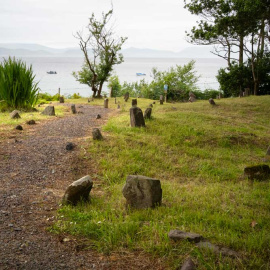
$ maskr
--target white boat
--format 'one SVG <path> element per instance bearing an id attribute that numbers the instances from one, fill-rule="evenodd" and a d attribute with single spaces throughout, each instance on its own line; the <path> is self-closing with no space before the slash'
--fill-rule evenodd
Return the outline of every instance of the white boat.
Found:
<path id="1" fill-rule="evenodd" d="M 47 74 L 57 74 L 57 72 L 55 71 L 48 71 Z"/>

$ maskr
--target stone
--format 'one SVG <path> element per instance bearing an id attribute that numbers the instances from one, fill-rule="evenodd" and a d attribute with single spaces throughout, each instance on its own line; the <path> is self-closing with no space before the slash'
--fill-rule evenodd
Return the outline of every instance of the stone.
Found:
<path id="1" fill-rule="evenodd" d="M 244 174 L 249 178 L 247 179 L 254 180 L 264 180 L 269 179 L 270 175 L 270 169 L 268 165 L 263 164 L 259 165 L 246 167 L 244 170 Z"/>
<path id="2" fill-rule="evenodd" d="M 142 111 L 139 107 L 134 107 L 130 108 L 130 121 L 131 127 L 145 127 L 145 123 Z"/>
<path id="3" fill-rule="evenodd" d="M 137 106 L 137 99 L 132 99 L 132 106 Z"/>
<path id="4" fill-rule="evenodd" d="M 160 105 L 163 105 L 163 100 L 160 100 Z"/>
<path id="5" fill-rule="evenodd" d="M 153 105 L 154 104 L 149 104 L 149 108 L 150 106 L 152 109 Z"/>
<path id="6" fill-rule="evenodd" d="M 153 104 L 156 104 L 156 102 L 153 102 Z"/>
<path id="7" fill-rule="evenodd" d="M 59 97 L 59 102 L 62 103 L 64 103 L 64 97 L 62 96 Z"/>
<path id="8" fill-rule="evenodd" d="M 196 97 L 194 93 L 190 92 L 189 93 L 189 100 L 187 101 L 191 102 L 195 102 L 196 101 Z"/>
<path id="9" fill-rule="evenodd" d="M 115 104 L 117 104 L 117 99 L 115 97 Z"/>
<path id="10" fill-rule="evenodd" d="M 20 125 L 18 125 L 14 128 L 17 130 L 23 130 L 23 127 Z"/>
<path id="11" fill-rule="evenodd" d="M 151 119 L 152 108 L 147 108 L 144 113 L 144 119 Z"/>
<path id="12" fill-rule="evenodd" d="M 193 242 L 197 243 L 201 241 L 204 238 L 200 235 L 195 233 L 186 232 L 178 230 L 171 230 L 168 234 L 168 236 L 171 240 L 176 241 L 188 240 L 189 242 Z"/>
<path id="13" fill-rule="evenodd" d="M 10 113 L 10 118 L 13 119 L 17 119 L 21 118 L 19 114 L 21 112 L 17 110 L 15 110 Z"/>
<path id="14" fill-rule="evenodd" d="M 163 105 L 164 101 L 164 96 L 162 95 L 160 95 L 160 105 Z"/>
<path id="15" fill-rule="evenodd" d="M 127 205 L 133 208 L 139 209 L 152 208 L 156 207 L 161 205 L 162 199 L 162 192 L 160 180 L 154 179 L 149 177 L 138 175 L 129 175 L 127 177 L 125 186 L 123 188 L 122 192 L 127 201 Z"/>
<path id="16" fill-rule="evenodd" d="M 71 107 L 71 111 L 74 115 L 75 114 L 77 113 L 75 104 L 72 104 Z"/>
<path id="17" fill-rule="evenodd" d="M 270 156 L 270 147 L 269 145 L 266 153 L 267 156 Z"/>
<path id="18" fill-rule="evenodd" d="M 181 270 L 194 270 L 196 269 L 196 265 L 195 264 L 191 258 L 189 258 L 186 260 L 185 261 L 180 269 Z"/>
<path id="19" fill-rule="evenodd" d="M 126 92 L 124 96 L 125 103 L 126 102 L 127 102 L 129 98 L 129 92 Z"/>
<path id="20" fill-rule="evenodd" d="M 55 116 L 55 111 L 54 106 L 47 106 L 41 114 L 52 116 Z"/>
<path id="21" fill-rule="evenodd" d="M 211 105 L 216 105 L 215 101 L 214 101 L 212 97 L 211 99 L 210 97 L 209 102 Z"/>
<path id="22" fill-rule="evenodd" d="M 66 145 L 66 150 L 70 151 L 74 149 L 75 148 L 75 144 L 71 143 L 73 142 L 68 142 Z"/>
<path id="23" fill-rule="evenodd" d="M 99 114 L 97 114 L 96 119 L 100 119 L 101 117 L 101 115 Z"/>
<path id="24" fill-rule="evenodd" d="M 104 100 L 104 108 L 108 108 L 109 99 L 107 98 L 105 99 Z"/>
<path id="25" fill-rule="evenodd" d="M 69 204 L 76 205 L 78 202 L 82 200 L 85 201 L 89 200 L 89 194 L 92 188 L 93 184 L 93 182 L 89 175 L 87 175 L 69 185 L 63 197 L 62 202 L 64 204 Z"/>
<path id="26" fill-rule="evenodd" d="M 118 103 L 117 108 L 118 109 L 120 109 L 120 105 Z"/>
<path id="27" fill-rule="evenodd" d="M 92 135 L 94 140 L 102 140 L 103 138 L 103 137 L 99 129 L 98 128 L 94 128 L 92 131 Z"/>
<path id="28" fill-rule="evenodd" d="M 31 125 L 32 125 L 36 124 L 35 120 L 30 120 L 26 122 L 26 124 Z"/>
<path id="29" fill-rule="evenodd" d="M 235 258 L 239 256 L 238 253 L 228 248 L 224 247 L 220 247 L 211 243 L 207 241 L 203 241 L 196 244 L 197 246 L 198 247 L 202 249 L 207 249 L 216 254 L 219 255 Z"/>
<path id="30" fill-rule="evenodd" d="M 90 103 L 90 99 L 88 99 L 88 103 Z"/>

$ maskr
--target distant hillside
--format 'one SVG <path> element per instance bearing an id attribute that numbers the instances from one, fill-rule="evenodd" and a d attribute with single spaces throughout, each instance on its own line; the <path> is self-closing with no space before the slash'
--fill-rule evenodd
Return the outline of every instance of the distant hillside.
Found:
<path id="1" fill-rule="evenodd" d="M 38 57 L 54 57 L 82 57 L 83 55 L 80 48 L 68 48 L 58 49 L 52 48 L 37 44 L 18 44 L 16 43 L 12 44 L 4 43 L 0 43 L 0 57 L 14 56 L 21 57 L 19 56 Z M 186 48 L 179 52 L 175 52 L 163 50 L 157 50 L 145 48 L 146 49 L 134 48 L 128 48 L 121 51 L 126 58 L 216 58 L 216 56 L 211 53 L 211 46 L 194 46 Z"/>

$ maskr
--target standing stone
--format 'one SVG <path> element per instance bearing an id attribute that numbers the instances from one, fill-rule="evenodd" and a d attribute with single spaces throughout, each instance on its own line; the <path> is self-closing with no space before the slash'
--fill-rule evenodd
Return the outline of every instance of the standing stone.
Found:
<path id="1" fill-rule="evenodd" d="M 130 121 L 131 127 L 145 127 L 145 123 L 142 111 L 139 107 L 134 107 L 130 108 Z"/>
<path id="2" fill-rule="evenodd" d="M 70 185 L 69 186 L 65 192 L 62 201 L 63 204 L 69 204 L 76 205 L 80 200 L 87 201 L 89 198 L 89 194 L 92 188 L 93 184 L 93 182 L 91 178 L 87 175 L 78 180 L 74 182 Z"/>
<path id="3" fill-rule="evenodd" d="M 15 110 L 10 113 L 10 118 L 13 119 L 17 119 L 21 118 L 19 114 L 19 111 L 17 110 Z"/>
<path id="4" fill-rule="evenodd" d="M 201 241 L 204 238 L 200 235 L 195 233 L 186 232 L 178 230 L 171 230 L 168 234 L 168 236 L 171 240 L 176 241 L 188 240 L 189 242 L 193 242 L 197 243 Z"/>
<path id="5" fill-rule="evenodd" d="M 64 103 L 64 97 L 62 96 L 59 97 L 59 102 L 62 103 Z"/>
<path id="6" fill-rule="evenodd" d="M 211 99 L 210 97 L 209 102 L 211 105 L 216 105 L 215 101 L 214 101 L 212 97 Z"/>
<path id="7" fill-rule="evenodd" d="M 152 108 L 154 106 L 152 104 L 148 104 L 150 105 L 148 106 Z"/>
<path id="8" fill-rule="evenodd" d="M 195 102 L 196 101 L 196 97 L 194 93 L 190 92 L 189 93 L 189 100 L 187 101 L 191 102 Z"/>
<path id="9" fill-rule="evenodd" d="M 137 106 L 137 99 L 132 99 L 132 106 Z"/>
<path id="10" fill-rule="evenodd" d="M 115 96 L 115 104 L 117 104 L 117 100 Z"/>
<path id="11" fill-rule="evenodd" d="M 35 120 L 30 120 L 26 122 L 26 124 L 31 125 L 32 125 L 36 124 Z"/>
<path id="12" fill-rule="evenodd" d="M 90 103 L 90 99 L 88 99 L 88 103 Z"/>
<path id="13" fill-rule="evenodd" d="M 117 109 L 120 109 L 120 104 L 118 104 L 117 107 Z"/>
<path id="14" fill-rule="evenodd" d="M 96 119 L 100 119 L 101 117 L 101 115 L 99 114 L 97 114 Z"/>
<path id="15" fill-rule="evenodd" d="M 253 180 L 262 180 L 260 181 L 266 180 L 270 178 L 270 169 L 268 165 L 262 164 L 263 165 L 258 165 L 246 167 L 244 170 L 244 174 L 249 177 L 248 178 L 248 179 Z"/>
<path id="16" fill-rule="evenodd" d="M 156 102 L 153 102 L 153 104 L 156 104 Z"/>
<path id="17" fill-rule="evenodd" d="M 244 91 L 245 89 L 244 96 L 249 96 L 250 94 L 250 88 L 245 88 Z"/>
<path id="18" fill-rule="evenodd" d="M 109 100 L 107 97 L 105 100 L 104 98 L 104 108 L 108 108 L 108 104 Z"/>
<path id="19" fill-rule="evenodd" d="M 266 153 L 267 156 L 270 156 L 270 146 L 269 146 Z"/>
<path id="20" fill-rule="evenodd" d="M 52 116 L 55 116 L 55 111 L 54 106 L 47 106 L 41 114 Z"/>
<path id="21" fill-rule="evenodd" d="M 144 176 L 138 175 L 128 175 L 126 181 L 126 183 L 122 191 L 123 194 L 127 201 L 127 205 L 133 208 L 140 209 L 149 208 L 153 208 L 161 205 L 162 199 L 162 192 L 160 180 L 155 179 Z"/>
<path id="22" fill-rule="evenodd" d="M 71 110 L 73 114 L 76 114 L 77 113 L 75 104 L 72 104 L 71 106 Z"/>
<path id="23" fill-rule="evenodd" d="M 164 96 L 162 95 L 160 95 L 160 105 L 163 105 L 164 101 Z"/>
<path id="24" fill-rule="evenodd" d="M 23 130 L 23 127 L 20 125 L 18 125 L 14 128 L 17 130 Z"/>
<path id="25" fill-rule="evenodd" d="M 75 144 L 71 142 L 68 142 L 66 145 L 66 150 L 70 151 L 74 149 L 75 148 Z"/>
<path id="26" fill-rule="evenodd" d="M 129 92 L 126 92 L 124 96 L 125 103 L 126 102 L 127 102 L 129 98 Z"/>
<path id="27" fill-rule="evenodd" d="M 196 265 L 195 264 L 191 258 L 188 258 L 183 264 L 180 270 L 194 270 L 196 269 Z"/>
<path id="28" fill-rule="evenodd" d="M 99 129 L 98 128 L 94 128 L 92 131 L 92 135 L 94 140 L 102 140 L 103 138 L 101 133 Z"/>
<path id="29" fill-rule="evenodd" d="M 152 108 L 147 108 L 144 113 L 144 119 L 151 119 Z"/>

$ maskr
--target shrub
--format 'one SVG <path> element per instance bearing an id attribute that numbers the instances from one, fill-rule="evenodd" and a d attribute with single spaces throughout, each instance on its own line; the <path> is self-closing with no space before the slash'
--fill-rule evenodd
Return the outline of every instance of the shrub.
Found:
<path id="1" fill-rule="evenodd" d="M 38 86 L 38 82 L 34 82 L 35 75 L 33 75 L 32 66 L 28 68 L 25 63 L 20 60 L 17 60 L 14 58 L 9 57 L 8 59 L 4 59 L 3 63 L 0 64 L 0 100 L 3 100 L 8 107 L 12 108 L 29 109 L 35 106 L 37 102 L 39 88 Z"/>
<path id="2" fill-rule="evenodd" d="M 46 92 L 44 93 L 39 93 L 38 95 L 38 99 L 48 101 L 55 101 L 59 100 L 59 94 L 52 95 Z"/>

